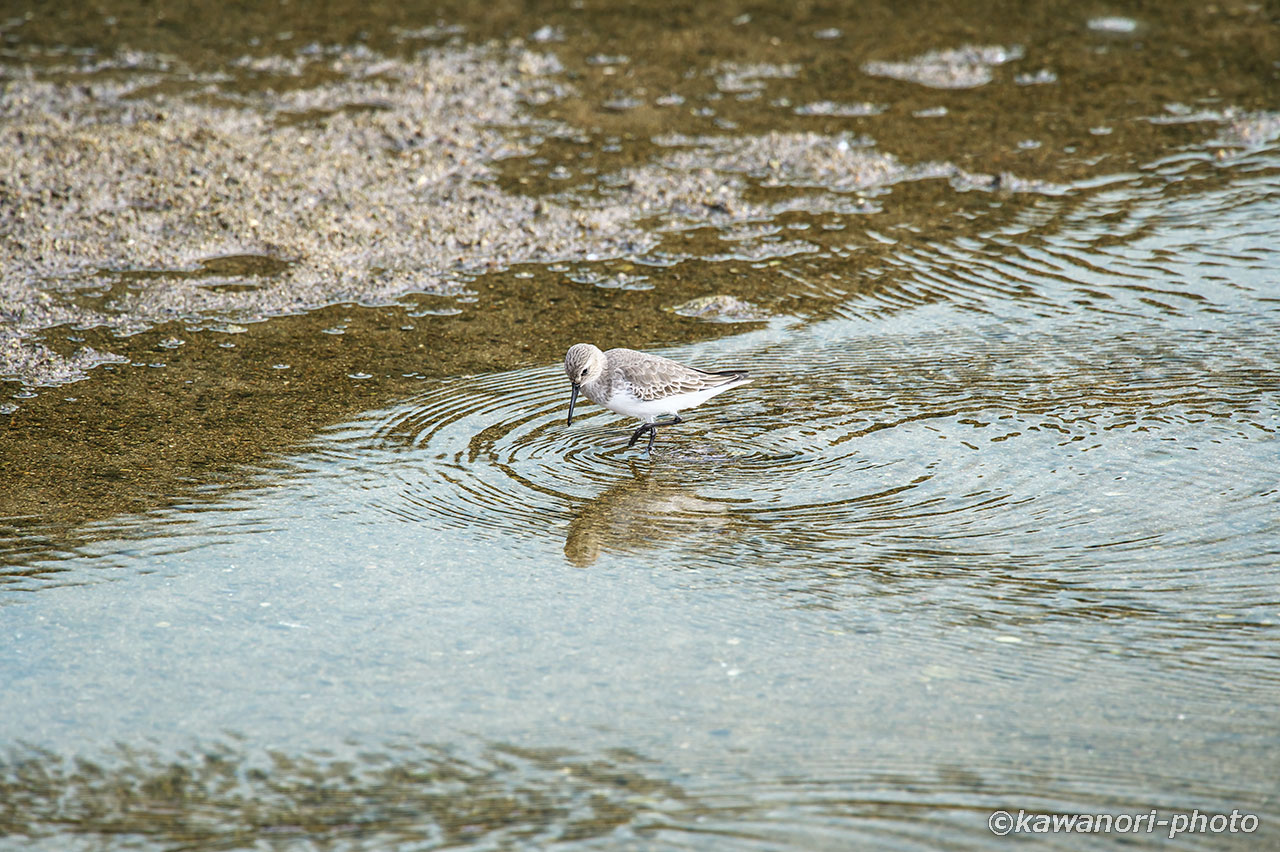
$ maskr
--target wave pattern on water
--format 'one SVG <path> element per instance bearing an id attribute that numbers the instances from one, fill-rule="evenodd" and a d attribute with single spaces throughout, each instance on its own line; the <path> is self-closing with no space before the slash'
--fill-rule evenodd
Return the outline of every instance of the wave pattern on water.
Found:
<path id="1" fill-rule="evenodd" d="M 513 558 L 520 558 L 522 542 L 560 530 L 570 562 L 586 566 L 604 554 L 651 552 L 655 560 L 713 575 L 718 566 L 741 565 L 732 583 L 783 583 L 800 601 L 855 600 L 857 587 L 924 605 L 937 603 L 927 587 L 941 578 L 1004 590 L 994 614 L 972 593 L 949 607 L 956 622 L 974 624 L 1017 617 L 1165 621 L 1159 591 L 1179 596 L 1177 622 L 1193 615 L 1219 630 L 1224 607 L 1236 619 L 1265 621 L 1272 599 L 1259 599 L 1254 617 L 1242 613 L 1240 592 L 1263 581 L 1280 515 L 1253 510 L 1280 500 L 1265 471 L 1280 423 L 1280 371 L 1257 339 L 1181 334 L 1156 341 L 1121 338 L 1094 341 L 1085 352 L 1070 330 L 1023 336 L 998 325 L 865 338 L 855 346 L 831 347 L 845 321 L 834 321 L 783 341 L 765 335 L 730 359 L 754 369 L 760 379 L 661 434 L 652 460 L 622 446 L 630 426 L 598 413 L 565 428 L 566 383 L 557 369 L 525 370 L 449 382 L 349 434 L 367 463 L 373 504 L 402 520 L 508 537 Z M 1197 593 L 1185 599 L 1187 568 L 1195 570 Z"/>
<path id="2" fill-rule="evenodd" d="M 1239 657 L 1258 661 L 1258 678 L 1280 681 L 1266 649 L 1279 602 L 1270 579 L 1280 527 L 1280 494 L 1272 474 L 1280 425 L 1280 309 L 1274 296 L 1276 184 L 1265 167 L 1229 183 L 1210 181 L 1202 156 L 1166 169 L 1176 180 L 1152 188 L 1150 176 L 1107 185 L 1066 213 L 1056 211 L 983 240 L 903 246 L 893 260 L 917 280 L 914 309 L 867 321 L 854 297 L 839 317 L 802 326 L 780 324 L 699 350 L 665 353 L 690 363 L 751 368 L 758 381 L 692 412 L 688 423 L 661 431 L 652 460 L 622 446 L 632 425 L 588 408 L 571 429 L 563 425 L 568 389 L 558 365 L 454 380 L 333 438 L 367 475 L 369 504 L 401 520 L 498 537 L 519 560 L 528 542 L 562 534 L 567 561 L 584 567 L 609 556 L 646 554 L 646 563 L 687 572 L 697 583 L 753 586 L 807 609 L 829 609 L 842 628 L 866 594 L 906 609 L 927 609 L 957 628 L 1007 632 L 1050 645 L 1068 641 L 1055 626 L 1070 620 L 1099 646 L 1121 655 L 1156 654 L 1184 669 L 1187 688 L 1210 688 L 1196 672 L 1212 668 L 1224 636 Z"/>
<path id="3" fill-rule="evenodd" d="M 942 303 L 974 314 L 977 321 L 989 317 L 1030 322 L 1083 315 L 1103 324 L 1192 324 L 1204 313 L 1252 313 L 1258 303 L 1274 298 L 1275 238 L 1271 211 L 1280 200 L 1280 156 L 1269 150 L 1248 153 L 1226 174 L 1215 158 L 1203 151 L 1190 151 L 1149 166 L 1144 172 L 1117 176 L 1097 186 L 1079 186 L 1071 199 L 1047 200 L 1022 210 L 1012 222 L 984 235 L 945 242 L 904 235 L 892 251 L 861 272 L 872 283 L 860 298 L 844 301 L 835 312 L 853 319 L 882 322 L 907 308 Z"/>
<path id="4" fill-rule="evenodd" d="M 382 849 L 605 848 L 767 850 L 868 848 L 902 850 L 984 847 L 993 839 L 986 820 L 997 809 L 1056 814 L 1157 812 L 1163 818 L 1189 810 L 1187 800 L 1167 794 L 1155 800 L 1135 782 L 1196 789 L 1194 806 L 1207 813 L 1229 813 L 1241 804 L 1241 791 L 1192 779 L 1143 777 L 1119 784 L 1113 775 L 1029 767 L 1002 771 L 927 761 L 922 765 L 869 757 L 859 766 L 832 766 L 820 775 L 754 776 L 727 765 L 711 783 L 630 749 L 585 752 L 575 747 L 536 748 L 466 740 L 448 745 L 401 741 L 333 751 L 258 750 L 235 739 L 165 755 L 149 747 L 117 746 L 115 751 L 71 760 L 50 752 L 15 748 L 0 756 L 0 773 L 11 807 L 0 809 L 0 827 L 8 836 L 27 838 L 21 849 L 220 848 L 317 846 L 339 849 Z M 1037 835 L 1037 849 L 1110 849 L 1121 833 Z M 1158 834 L 1134 833 L 1137 841 L 1159 837 L 1160 849 L 1202 849 L 1203 836 L 1192 832 L 1170 839 Z M 1260 835 L 1273 836 L 1264 813 Z"/>

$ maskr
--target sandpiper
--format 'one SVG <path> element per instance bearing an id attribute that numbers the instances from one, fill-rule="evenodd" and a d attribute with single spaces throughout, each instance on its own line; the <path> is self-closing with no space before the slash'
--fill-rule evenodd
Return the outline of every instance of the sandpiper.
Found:
<path id="1" fill-rule="evenodd" d="M 567 424 L 572 425 L 574 407 L 580 392 L 596 403 L 617 413 L 643 420 L 642 425 L 634 431 L 627 446 L 631 448 L 645 432 L 649 433 L 647 452 L 652 452 L 657 427 L 682 423 L 678 411 L 698 406 L 717 394 L 751 381 L 745 370 L 704 371 L 689 367 L 663 357 L 624 348 L 616 348 L 603 352 L 593 344 L 579 343 L 570 348 L 565 357 L 564 368 L 572 386 Z M 657 420 L 664 415 L 674 418 L 658 424 Z"/>

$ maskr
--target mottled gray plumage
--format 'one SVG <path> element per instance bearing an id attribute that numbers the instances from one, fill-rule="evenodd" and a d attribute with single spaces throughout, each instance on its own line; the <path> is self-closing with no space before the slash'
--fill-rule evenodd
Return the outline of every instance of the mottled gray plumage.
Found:
<path id="1" fill-rule="evenodd" d="M 686 393 L 691 393 L 741 380 L 747 376 L 744 371 L 720 371 L 712 372 L 695 369 L 666 358 L 623 348 L 615 348 L 604 353 L 609 366 L 610 385 L 624 387 L 640 400 L 651 401 Z"/>

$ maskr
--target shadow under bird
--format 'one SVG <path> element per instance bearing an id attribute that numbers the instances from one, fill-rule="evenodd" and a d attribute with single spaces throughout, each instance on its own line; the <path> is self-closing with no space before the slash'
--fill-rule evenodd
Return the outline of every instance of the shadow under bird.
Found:
<path id="1" fill-rule="evenodd" d="M 580 392 L 593 402 L 619 414 L 644 421 L 633 433 L 627 446 L 631 447 L 648 431 L 649 437 L 646 453 L 652 451 L 657 428 L 682 423 L 679 411 L 696 407 L 719 393 L 752 381 L 745 370 L 705 371 L 693 368 L 663 357 L 624 348 L 615 348 L 604 352 L 592 344 L 580 343 L 570 347 L 565 357 L 564 368 L 572 386 L 567 424 L 572 425 L 574 408 Z M 658 423 L 664 415 L 673 419 Z"/>

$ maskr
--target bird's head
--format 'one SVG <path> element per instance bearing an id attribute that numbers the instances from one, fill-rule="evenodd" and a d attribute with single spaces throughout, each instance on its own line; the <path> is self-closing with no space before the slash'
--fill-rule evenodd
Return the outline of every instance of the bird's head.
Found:
<path id="1" fill-rule="evenodd" d="M 582 385 L 593 381 L 603 373 L 606 359 L 600 349 L 591 344 L 579 343 L 571 347 L 565 356 L 564 365 L 565 372 L 572 385 L 571 397 L 567 424 L 571 425 L 574 407 Z"/>

